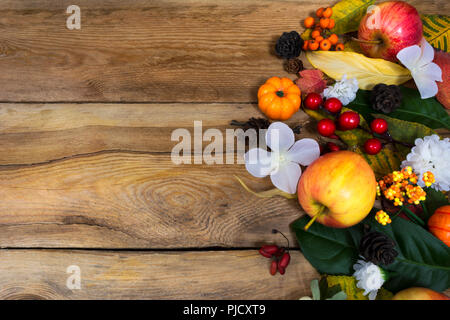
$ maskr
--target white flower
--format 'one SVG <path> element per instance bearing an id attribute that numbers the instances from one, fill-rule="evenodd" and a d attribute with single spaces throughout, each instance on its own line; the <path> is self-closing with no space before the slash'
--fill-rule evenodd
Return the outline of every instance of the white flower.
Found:
<path id="1" fill-rule="evenodd" d="M 449 191 L 450 187 L 450 139 L 448 138 L 441 140 L 438 135 L 434 134 L 434 135 L 424 137 L 423 139 L 419 138 L 415 140 L 415 145 L 407 156 L 405 161 L 402 162 L 402 167 L 411 166 L 416 174 L 420 177 L 418 183 L 423 188 L 425 185 L 422 179 L 425 172 L 429 171 L 433 173 L 435 179 L 435 183 L 431 187 L 439 191 Z"/>
<path id="2" fill-rule="evenodd" d="M 310 164 L 320 156 L 320 149 L 318 144 L 315 140 L 307 138 L 295 142 L 294 132 L 285 124 L 281 122 L 274 122 L 269 127 L 266 134 L 266 145 L 271 148 L 271 152 L 258 148 L 251 149 L 245 155 L 245 165 L 248 172 L 256 177 L 264 177 L 270 174 L 271 180 L 275 187 L 285 192 L 292 194 L 296 193 L 297 184 L 301 175 L 301 168 L 299 164 L 306 166 Z"/>
<path id="3" fill-rule="evenodd" d="M 379 267 L 371 262 L 367 262 L 363 260 L 358 260 L 356 264 L 355 263 L 353 267 L 355 271 L 353 275 L 356 279 L 358 281 L 356 286 L 359 288 L 364 290 L 364 295 L 369 297 L 370 300 L 374 300 L 377 296 L 378 288 L 379 290 L 387 278 L 384 270 Z"/>
<path id="4" fill-rule="evenodd" d="M 407 68 L 409 69 L 419 91 L 422 99 L 430 98 L 436 95 L 438 91 L 438 87 L 435 81 L 439 81 L 442 82 L 442 70 L 438 65 L 432 62 L 434 58 L 434 48 L 423 38 L 420 44 L 407 47 L 399 51 L 397 55 L 398 60 Z"/>
<path id="5" fill-rule="evenodd" d="M 349 104 L 351 102 L 356 98 L 356 94 L 358 90 L 358 82 L 356 78 L 351 79 L 347 79 L 346 73 L 344 74 L 341 80 L 336 81 L 336 82 L 333 86 L 329 86 L 325 89 L 323 93 L 326 98 L 334 97 L 340 100 L 344 106 Z"/>

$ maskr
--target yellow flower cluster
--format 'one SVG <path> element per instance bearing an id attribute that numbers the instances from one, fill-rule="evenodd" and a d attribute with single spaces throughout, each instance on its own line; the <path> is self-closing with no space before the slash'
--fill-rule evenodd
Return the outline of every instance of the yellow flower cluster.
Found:
<path id="1" fill-rule="evenodd" d="M 384 211 L 382 209 L 375 214 L 375 220 L 379 223 L 385 226 L 386 224 L 390 224 L 392 222 L 389 215 Z"/>
<path id="2" fill-rule="evenodd" d="M 435 183 L 435 178 L 432 172 L 428 171 L 424 173 L 422 179 L 426 186 L 429 187 L 434 183 Z"/>
<path id="3" fill-rule="evenodd" d="M 411 167 L 407 166 L 400 171 L 395 171 L 387 175 L 378 181 L 377 192 L 378 196 L 382 195 L 387 199 L 393 201 L 395 206 L 402 206 L 405 201 L 410 204 L 418 204 L 426 199 L 426 193 L 421 187 L 417 185 L 418 179 L 417 175 L 413 172 Z M 423 177 L 425 184 L 434 182 L 434 175 L 430 172 L 426 172 Z"/>

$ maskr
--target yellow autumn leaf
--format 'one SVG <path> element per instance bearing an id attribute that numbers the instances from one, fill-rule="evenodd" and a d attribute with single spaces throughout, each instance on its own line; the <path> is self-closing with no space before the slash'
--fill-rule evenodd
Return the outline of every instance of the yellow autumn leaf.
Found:
<path id="1" fill-rule="evenodd" d="M 306 53 L 307 60 L 316 68 L 319 69 L 335 80 L 340 80 L 345 73 L 348 78 L 357 78 L 360 89 L 371 90 L 376 84 L 381 83 L 389 85 L 399 85 L 411 79 L 411 75 L 409 70 L 395 63 L 386 60 L 369 58 L 361 54 L 353 52 L 337 51 L 310 51 Z"/>
<path id="2" fill-rule="evenodd" d="M 442 15 L 422 15 L 423 30 L 423 34 L 425 38 L 434 48 L 439 49 L 446 52 L 450 52 L 450 17 Z"/>
<path id="3" fill-rule="evenodd" d="M 342 291 L 344 291 L 347 295 L 347 300 L 368 300 L 368 297 L 363 295 L 364 290 L 356 287 L 356 283 L 357 283 L 355 278 L 350 276 L 337 276 L 325 275 L 329 287 L 332 287 L 336 285 L 340 285 Z M 376 300 L 392 300 L 393 294 L 382 287 L 378 292 Z"/>

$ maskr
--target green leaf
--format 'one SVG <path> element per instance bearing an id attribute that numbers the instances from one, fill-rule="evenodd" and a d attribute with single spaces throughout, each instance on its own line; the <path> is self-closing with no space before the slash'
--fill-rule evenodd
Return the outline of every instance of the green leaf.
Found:
<path id="1" fill-rule="evenodd" d="M 442 128 L 450 129 L 450 117 L 443 107 L 435 98 L 421 99 L 420 94 L 417 90 L 404 87 L 400 87 L 402 95 L 402 105 L 394 111 L 388 114 L 389 117 L 407 121 L 420 123 L 433 129 Z M 346 107 L 359 113 L 369 122 L 373 121 L 373 116 L 370 114 L 379 113 L 371 107 L 370 96 L 372 91 L 364 90 L 359 90 L 355 100 Z"/>
<path id="2" fill-rule="evenodd" d="M 423 34 L 425 38 L 434 48 L 442 50 L 446 52 L 450 52 L 450 43 L 449 45 L 450 37 L 450 17 L 443 15 L 422 15 L 421 17 L 423 25 Z"/>
<path id="3" fill-rule="evenodd" d="M 304 216 L 293 223 L 292 227 L 297 237 L 301 250 L 310 263 L 322 274 L 341 275 L 353 275 L 353 265 L 359 257 L 359 243 L 363 233 L 363 224 L 368 224 L 375 230 L 383 233 L 390 237 L 396 244 L 398 255 L 393 264 L 381 267 L 389 272 L 390 277 L 384 287 L 389 290 L 396 292 L 411 287 L 421 287 L 430 288 L 436 291 L 443 291 L 450 287 L 450 248 L 423 228 L 411 222 L 398 217 L 389 225 L 383 226 L 376 222 L 372 213 L 359 224 L 353 227 L 344 229 L 330 228 L 317 223 L 313 224 L 306 232 L 303 228 L 310 220 L 309 216 Z M 329 283 L 330 286 L 337 283 Z M 342 289 L 346 291 L 342 284 Z"/>
<path id="4" fill-rule="evenodd" d="M 335 20 L 335 27 L 331 31 L 337 34 L 342 34 L 358 30 L 360 22 L 365 14 L 366 14 L 367 8 L 375 2 L 374 0 L 342 0 L 332 7 L 333 11 L 331 18 Z M 310 37 L 311 29 L 307 29 L 301 36 L 304 40 L 308 40 Z"/>
<path id="5" fill-rule="evenodd" d="M 431 215 L 433 215 L 436 210 L 437 209 L 443 206 L 448 205 L 450 204 L 449 200 L 445 194 L 432 188 L 427 188 L 423 189 L 426 191 L 427 195 L 424 204 L 428 212 L 429 217 L 425 217 L 427 221 Z"/>
<path id="6" fill-rule="evenodd" d="M 344 229 L 329 228 L 318 223 L 314 223 L 306 232 L 304 228 L 311 219 L 306 215 L 292 223 L 292 228 L 296 234 L 302 252 L 308 261 L 317 269 L 319 273 L 336 274 L 344 274 L 348 275 L 353 273 L 353 264 L 358 258 L 358 248 L 362 233 L 362 226 L 360 225 Z"/>
<path id="7" fill-rule="evenodd" d="M 310 286 L 312 294 L 312 299 L 315 300 L 320 300 L 321 296 L 321 293 L 319 287 L 319 283 L 317 279 L 313 279 L 315 280 L 312 280 Z"/>
<path id="8" fill-rule="evenodd" d="M 401 106 L 389 114 L 389 117 L 408 121 L 420 123 L 432 129 L 437 129 L 441 128 L 450 129 L 450 117 L 440 103 L 435 98 L 421 99 L 419 91 L 414 89 L 404 87 L 400 87 L 400 91 L 402 92 L 402 102 Z"/>
<path id="9" fill-rule="evenodd" d="M 392 118 L 388 116 L 379 114 L 374 115 L 378 118 L 381 118 L 387 121 L 389 129 L 389 132 L 393 139 L 413 145 L 416 139 L 431 135 L 436 133 L 435 131 L 421 124 Z"/>
<path id="10" fill-rule="evenodd" d="M 393 263 L 387 266 L 381 266 L 390 273 L 390 278 L 385 284 L 386 289 L 396 292 L 411 287 L 424 287 L 440 292 L 445 290 L 450 287 L 450 248 L 423 228 L 414 223 L 401 218 L 395 218 L 391 224 L 387 226 L 383 226 L 377 223 L 373 218 L 365 221 L 370 224 L 374 229 L 387 235 L 396 242 L 396 249 L 399 254 Z"/>
<path id="11" fill-rule="evenodd" d="M 347 294 L 345 292 L 341 291 L 337 293 L 331 297 L 326 299 L 327 300 L 347 300 Z"/>

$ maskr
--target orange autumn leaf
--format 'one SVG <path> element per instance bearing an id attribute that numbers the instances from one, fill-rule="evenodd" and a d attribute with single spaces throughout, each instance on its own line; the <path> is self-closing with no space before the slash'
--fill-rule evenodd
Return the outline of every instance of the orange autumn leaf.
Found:
<path id="1" fill-rule="evenodd" d="M 309 70 L 304 70 L 299 73 L 299 79 L 296 80 L 296 84 L 300 89 L 303 94 L 307 94 L 312 92 L 319 93 L 319 94 L 323 92 L 327 85 L 327 81 L 324 79 L 324 75 L 321 70 L 315 69 Z"/>

